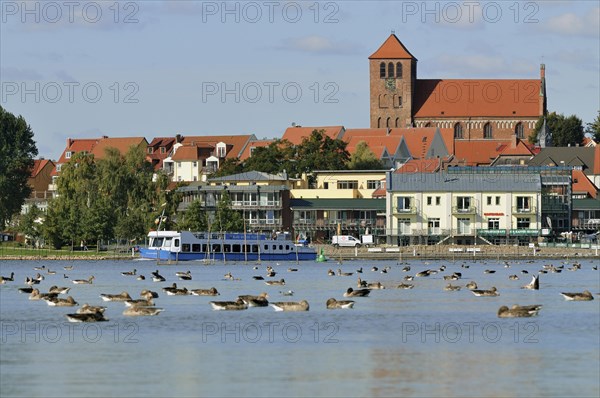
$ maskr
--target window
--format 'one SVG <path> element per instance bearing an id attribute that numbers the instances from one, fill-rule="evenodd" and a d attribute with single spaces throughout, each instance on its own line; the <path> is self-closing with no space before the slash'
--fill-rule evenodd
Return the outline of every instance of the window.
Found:
<path id="1" fill-rule="evenodd" d="M 226 144 L 221 142 L 217 144 L 217 149 L 216 147 L 217 153 L 217 157 L 222 158 L 224 158 L 226 155 Z"/>
<path id="2" fill-rule="evenodd" d="M 516 198 L 517 204 L 517 212 L 519 212 L 530 211 L 531 207 L 531 198 L 529 197 L 518 197 Z"/>
<path id="3" fill-rule="evenodd" d="M 389 78 L 393 78 L 394 76 L 394 64 L 391 62 L 389 62 L 388 65 L 388 76 Z"/>
<path id="4" fill-rule="evenodd" d="M 493 135 L 492 126 L 489 122 L 484 125 L 484 132 L 483 130 L 484 135 L 483 139 L 489 139 L 493 138 Z"/>
<path id="5" fill-rule="evenodd" d="M 397 62 L 396 65 L 396 78 L 402 78 L 402 64 L 399 62 Z"/>
<path id="6" fill-rule="evenodd" d="M 56 171 L 59 172 L 61 171 L 62 165 L 63 164 L 57 164 L 56 167 Z"/>
<path id="7" fill-rule="evenodd" d="M 520 139 L 524 139 L 524 128 L 522 123 L 520 121 L 515 127 L 515 133 L 516 137 Z"/>
<path id="8" fill-rule="evenodd" d="M 429 232 L 428 230 L 429 235 L 439 235 L 440 233 L 440 219 L 438 218 L 430 218 L 428 221 L 428 226 Z"/>
<path id="9" fill-rule="evenodd" d="M 386 74 L 386 67 L 384 62 L 381 62 L 380 65 L 380 78 L 385 78 Z"/>
<path id="10" fill-rule="evenodd" d="M 411 198 L 409 197 L 398 197 L 397 200 L 397 206 L 398 212 L 407 212 L 411 210 Z"/>
<path id="11" fill-rule="evenodd" d="M 498 230 L 499 228 L 500 219 L 498 218 L 488 218 L 488 229 L 491 230 Z"/>
<path id="12" fill-rule="evenodd" d="M 194 160 L 193 165 L 194 168 L 197 167 L 197 161 L 195 161 Z"/>
<path id="13" fill-rule="evenodd" d="M 501 197 L 500 196 L 496 196 L 495 199 L 495 204 L 499 206 L 501 202 L 500 201 Z"/>
<path id="14" fill-rule="evenodd" d="M 328 182 L 324 182 L 323 188 L 325 189 L 329 189 L 329 184 Z"/>
<path id="15" fill-rule="evenodd" d="M 148 147 L 147 149 L 147 153 L 150 154 L 154 153 L 153 152 L 153 148 L 152 147 Z"/>
<path id="16" fill-rule="evenodd" d="M 517 218 L 517 229 L 529 229 L 530 227 L 530 218 Z"/>
<path id="17" fill-rule="evenodd" d="M 471 197 L 457 197 L 457 209 L 459 212 L 462 211 L 467 211 L 470 209 L 471 203 Z"/>
<path id="18" fill-rule="evenodd" d="M 460 123 L 456 123 L 454 126 L 454 138 L 462 139 L 463 137 L 463 131 L 462 126 Z"/>
<path id="19" fill-rule="evenodd" d="M 427 205 L 432 205 L 432 199 L 434 199 L 430 196 L 428 196 L 427 199 Z"/>
<path id="20" fill-rule="evenodd" d="M 410 235 L 410 219 L 398 219 L 398 231 L 400 235 Z"/>
<path id="21" fill-rule="evenodd" d="M 367 183 L 367 189 L 377 189 L 381 187 L 381 181 L 377 180 L 368 180 Z"/>
<path id="22" fill-rule="evenodd" d="M 458 218 L 457 221 L 458 229 L 458 233 L 463 235 L 467 235 L 471 233 L 470 226 L 470 219 L 468 218 Z"/>
<path id="23" fill-rule="evenodd" d="M 436 196 L 436 205 L 440 205 L 441 203 L 441 198 L 440 196 Z"/>
<path id="24" fill-rule="evenodd" d="M 491 205 L 492 203 L 492 198 L 491 196 L 487 196 L 487 202 L 486 200 L 487 205 Z"/>
<path id="25" fill-rule="evenodd" d="M 67 151 L 65 154 L 65 158 L 68 159 L 70 159 L 72 155 L 72 152 L 71 151 Z"/>
<path id="26" fill-rule="evenodd" d="M 337 182 L 337 188 L 340 189 L 358 189 L 358 181 L 354 180 L 350 181 L 346 181 L 342 180 Z"/>
<path id="27" fill-rule="evenodd" d="M 160 147 L 160 153 L 162 154 L 166 153 L 166 148 L 164 147 Z"/>
<path id="28" fill-rule="evenodd" d="M 182 163 L 181 162 L 177 162 L 177 167 L 180 168 L 181 168 Z"/>

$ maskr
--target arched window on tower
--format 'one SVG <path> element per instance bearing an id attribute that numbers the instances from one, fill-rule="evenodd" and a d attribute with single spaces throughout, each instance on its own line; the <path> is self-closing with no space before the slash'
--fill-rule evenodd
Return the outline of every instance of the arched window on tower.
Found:
<path id="1" fill-rule="evenodd" d="M 381 128 L 381 117 L 379 117 L 377 121 L 377 128 Z"/>
<path id="2" fill-rule="evenodd" d="M 381 62 L 380 65 L 380 78 L 385 78 L 386 74 L 386 67 L 384 62 Z"/>
<path id="3" fill-rule="evenodd" d="M 393 78 L 394 76 L 394 64 L 391 62 L 389 62 L 388 65 L 388 76 L 389 78 Z"/>
<path id="4" fill-rule="evenodd" d="M 424 126 L 425 127 L 431 127 L 431 122 L 427 122 Z"/>
<path id="5" fill-rule="evenodd" d="M 400 127 L 400 120 L 401 119 L 397 118 L 395 120 L 395 127 L 398 128 Z"/>
<path id="6" fill-rule="evenodd" d="M 390 122 L 391 118 L 389 116 L 386 121 L 386 128 L 390 128 Z"/>
<path id="7" fill-rule="evenodd" d="M 396 78 L 402 78 L 402 64 L 399 62 L 397 62 L 396 65 Z"/>
<path id="8" fill-rule="evenodd" d="M 493 137 L 492 125 L 489 122 L 484 125 L 483 134 L 483 138 L 486 139 L 492 139 Z"/>
<path id="9" fill-rule="evenodd" d="M 524 128 L 522 123 L 520 122 L 516 124 L 515 129 L 515 133 L 516 137 L 520 139 L 524 139 Z"/>
<path id="10" fill-rule="evenodd" d="M 454 138 L 461 139 L 463 138 L 463 131 L 462 126 L 460 123 L 456 123 L 454 126 Z"/>

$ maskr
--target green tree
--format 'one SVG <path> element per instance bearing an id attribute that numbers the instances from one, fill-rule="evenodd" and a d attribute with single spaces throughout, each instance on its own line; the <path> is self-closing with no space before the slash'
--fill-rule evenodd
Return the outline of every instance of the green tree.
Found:
<path id="1" fill-rule="evenodd" d="M 35 204 L 31 206 L 26 214 L 21 215 L 19 223 L 19 230 L 25 237 L 30 238 L 35 242 L 42 234 L 42 223 L 40 222 L 43 217 L 43 213 Z"/>
<path id="2" fill-rule="evenodd" d="M 348 164 L 348 169 L 353 170 L 380 170 L 384 168 L 383 164 L 375 155 L 368 146 L 365 141 L 360 141 L 357 145 L 355 151 L 350 157 Z"/>
<path id="3" fill-rule="evenodd" d="M 338 139 L 332 139 L 325 134 L 324 130 L 314 130 L 309 137 L 305 137 L 302 142 L 298 147 L 295 155 L 297 167 L 295 173 L 307 173 L 310 183 L 314 183 L 314 178 L 313 171 L 318 170 L 344 170 L 350 158 L 348 151 L 346 149 L 347 143 Z"/>
<path id="4" fill-rule="evenodd" d="M 552 145 L 555 147 L 563 147 L 571 145 L 573 146 L 582 143 L 584 136 L 584 130 L 582 122 L 576 115 L 572 115 L 566 118 L 563 114 L 557 114 L 555 111 L 546 115 L 546 123 L 552 135 Z M 544 117 L 543 116 L 538 119 L 535 128 L 534 133 L 529 137 L 529 141 L 535 143 L 537 140 L 537 136 L 543 124 Z"/>
<path id="5" fill-rule="evenodd" d="M 33 139 L 34 135 L 30 127 L 22 116 L 16 117 L 0 106 L 0 230 L 3 230 L 12 217 L 19 213 L 25 200 L 31 193 L 31 188 L 27 183 L 34 163 L 33 159 L 38 153 L 35 141 Z"/>
<path id="6" fill-rule="evenodd" d="M 593 122 L 589 123 L 587 123 L 586 128 L 586 132 L 592 135 L 593 139 L 598 143 L 600 143 L 600 109 L 596 118 Z"/>
<path id="7" fill-rule="evenodd" d="M 244 171 L 259 171 L 272 174 L 282 173 L 285 169 L 288 173 L 293 174 L 295 165 L 293 160 L 295 157 L 295 150 L 288 140 L 277 140 L 264 147 L 259 147 L 254 150 L 252 154 L 244 163 Z"/>
<path id="8" fill-rule="evenodd" d="M 244 220 L 240 212 L 233 210 L 230 197 L 227 191 L 223 190 L 219 201 L 217 207 L 211 230 L 213 231 L 232 232 L 244 232 Z"/>
<path id="9" fill-rule="evenodd" d="M 243 171 L 243 167 L 240 162 L 238 158 L 227 158 L 220 164 L 219 169 L 210 175 L 210 177 L 221 177 L 239 173 Z"/>
<path id="10" fill-rule="evenodd" d="M 178 225 L 180 230 L 199 231 L 205 231 L 208 229 L 208 225 L 207 214 L 200 200 L 196 200 L 191 203 L 183 215 L 181 216 L 182 220 Z"/>

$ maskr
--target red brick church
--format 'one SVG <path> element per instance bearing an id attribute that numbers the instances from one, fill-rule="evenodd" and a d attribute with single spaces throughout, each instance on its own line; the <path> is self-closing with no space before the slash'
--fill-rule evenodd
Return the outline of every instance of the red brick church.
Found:
<path id="1" fill-rule="evenodd" d="M 527 138 L 534 129 L 538 118 L 546 113 L 545 65 L 541 65 L 539 79 L 417 79 L 417 60 L 401 42 L 393 32 L 379 49 L 369 57 L 370 69 L 370 128 L 428 127 L 450 128 L 454 130 L 454 137 L 458 140 L 506 140 L 516 137 Z"/>

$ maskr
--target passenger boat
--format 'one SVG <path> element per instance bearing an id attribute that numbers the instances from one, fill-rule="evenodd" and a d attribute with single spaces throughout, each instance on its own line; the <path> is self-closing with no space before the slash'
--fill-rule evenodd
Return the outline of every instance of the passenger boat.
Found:
<path id="1" fill-rule="evenodd" d="M 273 236 L 257 233 L 227 233 L 176 231 L 152 231 L 148 233 L 149 243 L 148 247 L 141 247 L 139 250 L 141 258 L 178 261 L 195 260 L 254 261 L 260 260 L 271 261 L 305 261 L 315 260 L 317 256 L 316 250 L 306 244 L 297 244 L 292 241 L 288 232 L 278 233 Z"/>

